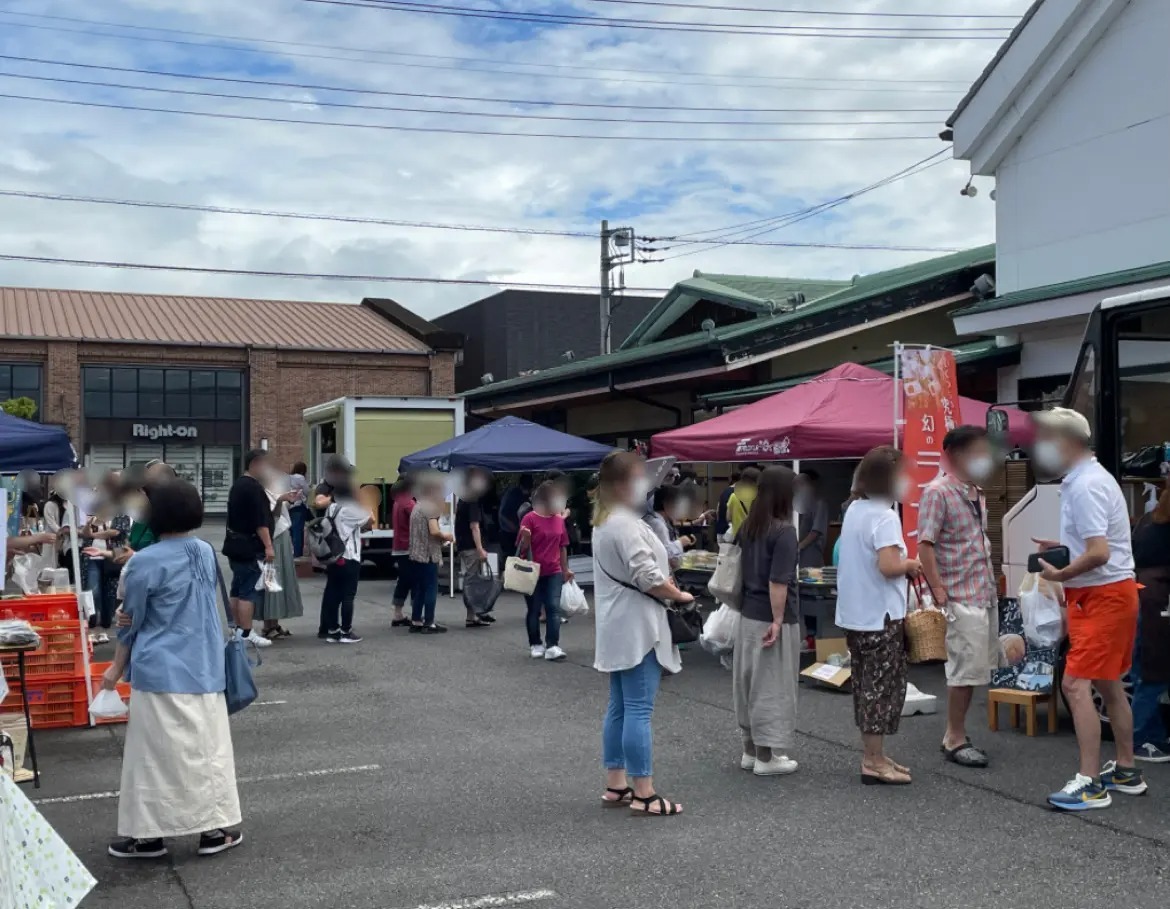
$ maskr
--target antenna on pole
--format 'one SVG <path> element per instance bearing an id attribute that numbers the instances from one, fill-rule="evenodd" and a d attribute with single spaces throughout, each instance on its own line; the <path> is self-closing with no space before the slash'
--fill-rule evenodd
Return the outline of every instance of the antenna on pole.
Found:
<path id="1" fill-rule="evenodd" d="M 601 222 L 600 301 L 600 353 L 605 354 L 612 352 L 612 335 L 613 289 L 611 276 L 614 269 L 633 262 L 636 250 L 635 233 L 633 227 L 626 227 L 610 230 L 607 219 Z M 621 280 L 621 289 L 625 290 L 624 273 Z"/>

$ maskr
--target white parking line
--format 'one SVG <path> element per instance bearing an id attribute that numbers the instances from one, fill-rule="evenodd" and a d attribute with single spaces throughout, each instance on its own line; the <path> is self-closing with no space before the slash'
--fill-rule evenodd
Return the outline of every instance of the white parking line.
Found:
<path id="1" fill-rule="evenodd" d="M 547 889 L 532 890 L 467 898 L 448 902 L 433 904 L 423 904 L 409 909 L 499 909 L 503 907 L 516 906 L 554 898 L 558 895 L 555 890 Z"/>
<path id="2" fill-rule="evenodd" d="M 251 706 L 259 707 L 270 706 L 284 705 L 288 703 L 287 700 L 274 700 L 270 701 L 256 701 Z"/>
<path id="3" fill-rule="evenodd" d="M 381 765 L 372 764 L 358 766 L 291 772 L 238 779 L 238 784 L 251 784 L 347 774 L 373 772 L 381 769 Z M 33 803 L 38 805 L 67 804 L 118 798 L 120 791 L 106 791 L 69 796 L 34 799 Z"/>

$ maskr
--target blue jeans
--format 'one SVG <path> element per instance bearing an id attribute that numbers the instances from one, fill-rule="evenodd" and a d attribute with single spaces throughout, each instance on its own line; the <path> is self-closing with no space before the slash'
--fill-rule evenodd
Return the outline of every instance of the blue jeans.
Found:
<path id="1" fill-rule="evenodd" d="M 91 592 L 98 623 L 105 629 L 109 629 L 112 624 L 116 604 L 112 602 L 107 603 L 106 592 L 106 585 L 104 581 L 105 567 L 105 559 L 90 559 L 86 565 L 83 589 Z"/>
<path id="2" fill-rule="evenodd" d="M 291 524 L 290 531 L 293 549 L 294 558 L 302 558 L 304 551 L 305 529 L 309 513 L 308 505 L 299 505 L 290 508 L 289 513 Z"/>
<path id="3" fill-rule="evenodd" d="M 396 608 L 400 608 L 405 605 L 407 597 L 413 590 L 413 571 L 414 565 L 407 555 L 396 555 L 394 558 L 397 576 L 392 598 L 392 605 Z"/>
<path id="4" fill-rule="evenodd" d="M 1136 749 L 1147 743 L 1163 747 L 1167 741 L 1167 732 L 1162 717 L 1160 699 L 1170 686 L 1165 682 L 1150 683 L 1141 680 L 1141 643 L 1142 637 L 1141 620 L 1139 614 L 1139 625 L 1135 645 L 1131 678 L 1134 680 L 1131 705 L 1134 725 L 1134 744 Z"/>
<path id="5" fill-rule="evenodd" d="M 563 575 L 559 572 L 553 575 L 540 576 L 533 595 L 526 596 L 527 608 L 526 621 L 529 646 L 537 646 L 541 644 L 540 624 L 539 619 L 542 608 L 546 616 L 546 645 L 551 648 L 559 645 L 560 629 L 560 606 L 563 583 Z"/>
<path id="6" fill-rule="evenodd" d="M 413 562 L 411 566 L 412 580 L 412 622 L 430 625 L 434 623 L 438 589 L 438 564 Z"/>
<path id="7" fill-rule="evenodd" d="M 652 649 L 638 666 L 628 670 L 610 673 L 610 698 L 603 726 L 603 763 L 607 770 L 625 769 L 629 776 L 637 778 L 652 776 L 652 742 L 651 719 L 662 670 Z"/>

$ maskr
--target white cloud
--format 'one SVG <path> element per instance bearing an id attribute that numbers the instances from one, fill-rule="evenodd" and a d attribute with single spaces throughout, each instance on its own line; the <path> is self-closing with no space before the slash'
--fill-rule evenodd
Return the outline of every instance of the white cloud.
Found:
<path id="1" fill-rule="evenodd" d="M 642 135 L 646 141 L 626 142 L 455 135 L 278 124 L 0 100 L 6 139 L 0 154 L 0 188 L 471 224 L 512 225 L 595 231 L 600 217 L 635 226 L 642 235 L 677 234 L 762 218 L 823 201 L 881 178 L 943 147 L 937 142 L 765 143 L 658 142 L 654 136 L 810 135 L 802 128 L 694 125 L 694 119 L 748 119 L 752 115 L 511 106 L 511 113 L 678 118 L 679 126 L 519 120 L 335 109 L 318 106 L 319 101 L 506 112 L 507 106 L 200 82 L 0 61 L 0 70 L 283 98 L 291 104 L 176 96 L 0 77 L 0 92 L 245 115 L 503 131 Z M 530 76 L 481 71 L 499 67 L 423 57 L 380 57 L 350 51 L 260 45 L 260 54 L 8 26 L 19 23 L 84 30 L 78 23 L 2 17 L 0 53 L 48 59 L 394 91 L 601 103 L 773 108 L 952 108 L 998 46 L 992 41 L 906 41 L 785 38 L 569 28 L 524 33 L 515 26 L 283 0 L 113 0 L 79 15 L 116 22 L 414 54 L 489 57 Z M 0 253 L 326 273 L 390 274 L 592 284 L 597 278 L 597 242 L 83 205 L 0 197 Z M 993 240 L 993 202 L 959 197 L 967 172 L 952 161 L 761 240 L 965 247 Z M 1 283 L 146 291 L 345 300 L 383 294 L 429 316 L 489 293 L 489 289 L 319 282 L 72 268 L 9 262 L 0 267 Z M 841 278 L 925 258 L 926 253 L 733 247 L 626 270 L 629 285 L 665 287 L 695 270 Z M 599 15 L 724 22 L 737 14 L 578 2 L 579 10 Z M 937 134 L 947 113 L 873 113 L 873 119 L 925 119 L 929 124 L 900 127 L 823 126 L 822 134 Z M 900 20 L 795 19 L 739 13 L 742 22 L 896 25 Z M 854 0 L 853 9 L 935 11 L 933 0 Z M 50 0 L 4 7 L 63 16 L 79 16 L 77 4 Z M 972 10 L 1020 14 L 1028 0 L 964 0 Z M 791 77 L 911 82 L 818 82 L 847 91 L 817 91 L 808 83 L 774 81 Z M 662 70 L 722 73 L 734 81 L 718 86 L 708 77 L 661 75 Z M 814 115 L 766 114 L 758 119 L 819 119 Z M 539 62 L 583 69 L 528 68 Z M 829 0 L 806 0 L 809 6 L 833 8 Z"/>

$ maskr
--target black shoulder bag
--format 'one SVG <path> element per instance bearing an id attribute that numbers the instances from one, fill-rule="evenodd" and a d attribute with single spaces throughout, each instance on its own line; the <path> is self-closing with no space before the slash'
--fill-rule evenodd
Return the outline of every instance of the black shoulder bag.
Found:
<path id="1" fill-rule="evenodd" d="M 604 568 L 599 558 L 595 558 L 596 565 L 610 580 L 647 598 L 666 611 L 673 645 L 689 644 L 698 641 L 702 630 L 702 618 L 697 608 L 685 608 L 672 604 L 666 604 L 632 584 L 617 579 Z"/>

